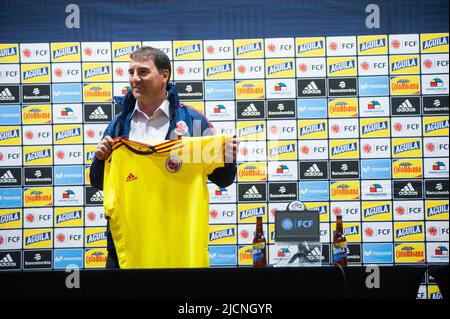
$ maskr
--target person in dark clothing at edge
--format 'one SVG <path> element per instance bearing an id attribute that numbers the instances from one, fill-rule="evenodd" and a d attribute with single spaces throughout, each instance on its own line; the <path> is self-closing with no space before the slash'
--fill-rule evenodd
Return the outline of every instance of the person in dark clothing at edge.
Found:
<path id="1" fill-rule="evenodd" d="M 175 85 L 170 83 L 171 67 L 169 58 L 163 51 L 150 47 L 140 47 L 130 55 L 129 80 L 131 89 L 125 96 L 113 98 L 120 107 L 120 112 L 109 124 L 102 139 L 96 147 L 95 156 L 90 168 L 90 177 L 91 185 L 99 190 L 103 190 L 104 161 L 110 153 L 114 137 L 124 136 L 130 139 L 142 142 L 152 139 L 169 139 L 178 138 L 174 131 L 178 122 L 184 122 L 188 127 L 190 136 L 214 135 L 213 128 L 207 118 L 193 109 L 179 102 L 178 91 Z M 226 141 L 225 150 L 225 166 L 214 170 L 207 178 L 220 187 L 227 187 L 233 183 L 236 173 L 236 157 L 239 141 L 236 137 Z M 106 268 L 120 268 L 108 220 L 107 225 L 107 247 L 108 253 Z"/>

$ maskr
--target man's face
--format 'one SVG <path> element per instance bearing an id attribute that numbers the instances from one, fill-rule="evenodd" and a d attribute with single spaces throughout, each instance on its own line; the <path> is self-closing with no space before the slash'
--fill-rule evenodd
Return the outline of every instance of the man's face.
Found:
<path id="1" fill-rule="evenodd" d="M 164 70 L 160 73 L 152 60 L 148 59 L 149 60 L 131 60 L 129 67 L 129 80 L 132 91 L 133 96 L 138 100 L 145 99 L 153 99 L 159 96 L 163 90 L 165 91 L 166 84 L 168 76 L 168 70 Z"/>

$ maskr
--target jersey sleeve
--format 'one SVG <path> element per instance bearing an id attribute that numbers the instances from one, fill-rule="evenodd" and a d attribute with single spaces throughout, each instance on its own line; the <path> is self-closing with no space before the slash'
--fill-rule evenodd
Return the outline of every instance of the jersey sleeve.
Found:
<path id="1" fill-rule="evenodd" d="M 202 163 L 205 169 L 205 173 L 208 175 L 212 173 L 215 169 L 220 167 L 224 167 L 225 163 L 225 143 L 228 138 L 231 138 L 231 136 L 223 135 L 215 135 L 211 136 L 202 137 Z"/>

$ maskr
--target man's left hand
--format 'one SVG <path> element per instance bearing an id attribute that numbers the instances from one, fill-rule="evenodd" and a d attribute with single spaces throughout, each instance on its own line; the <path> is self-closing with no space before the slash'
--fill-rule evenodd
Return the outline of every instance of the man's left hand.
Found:
<path id="1" fill-rule="evenodd" d="M 234 136 L 233 138 L 229 139 L 225 142 L 225 163 L 231 163 L 236 161 L 239 144 L 242 141 Z"/>

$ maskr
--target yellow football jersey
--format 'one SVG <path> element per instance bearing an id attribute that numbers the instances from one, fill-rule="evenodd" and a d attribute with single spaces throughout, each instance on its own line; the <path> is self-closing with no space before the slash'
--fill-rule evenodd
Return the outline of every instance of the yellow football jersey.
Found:
<path id="1" fill-rule="evenodd" d="M 114 139 L 113 151 L 105 162 L 104 177 L 104 201 L 105 215 L 109 217 L 110 227 L 119 260 L 120 268 L 176 268 L 209 267 L 208 245 L 209 217 L 209 195 L 206 183 L 207 177 L 214 169 L 224 166 L 224 154 L 225 134 L 205 137 L 187 137 L 163 142 L 149 141 L 148 145 L 121 137 Z"/>

